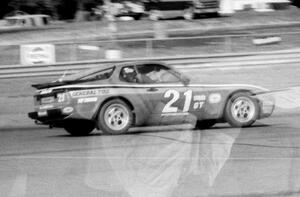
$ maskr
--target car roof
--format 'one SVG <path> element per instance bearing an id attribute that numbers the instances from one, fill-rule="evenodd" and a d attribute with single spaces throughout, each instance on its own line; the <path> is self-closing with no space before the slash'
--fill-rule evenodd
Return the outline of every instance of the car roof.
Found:
<path id="1" fill-rule="evenodd" d="M 81 71 L 72 75 L 71 75 L 64 77 L 63 81 L 74 80 L 79 79 L 88 75 L 105 70 L 112 68 L 117 68 L 127 66 L 138 65 L 153 64 L 157 64 L 162 65 L 171 69 L 174 69 L 170 66 L 165 64 L 165 63 L 157 61 L 141 61 L 139 62 L 128 62 L 120 63 L 112 64 L 114 63 L 106 64 L 102 64 L 86 70 L 85 71 Z"/>

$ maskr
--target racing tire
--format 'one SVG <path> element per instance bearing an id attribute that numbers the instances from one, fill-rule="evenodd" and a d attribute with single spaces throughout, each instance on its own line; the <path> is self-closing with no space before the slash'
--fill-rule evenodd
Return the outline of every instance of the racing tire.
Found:
<path id="1" fill-rule="evenodd" d="M 258 117 L 259 111 L 259 106 L 256 100 L 250 96 L 250 94 L 246 92 L 235 93 L 231 98 L 229 98 L 225 108 L 225 119 L 231 126 L 236 127 L 246 127 L 250 126 L 255 122 Z"/>
<path id="2" fill-rule="evenodd" d="M 216 121 L 214 120 L 200 120 L 202 121 L 197 121 L 195 126 L 195 130 L 196 129 L 202 130 L 211 128 L 212 126 L 216 124 Z"/>
<path id="3" fill-rule="evenodd" d="M 86 136 L 90 134 L 95 128 L 95 123 L 91 121 L 79 120 L 68 121 L 64 126 L 64 129 L 70 134 L 73 136 Z"/>
<path id="4" fill-rule="evenodd" d="M 122 134 L 126 133 L 132 125 L 133 124 L 133 120 L 134 118 L 132 110 L 130 108 L 123 100 L 119 99 L 114 99 L 105 103 L 101 108 L 98 117 L 98 126 L 101 131 L 102 129 L 102 133 L 115 135 Z"/>

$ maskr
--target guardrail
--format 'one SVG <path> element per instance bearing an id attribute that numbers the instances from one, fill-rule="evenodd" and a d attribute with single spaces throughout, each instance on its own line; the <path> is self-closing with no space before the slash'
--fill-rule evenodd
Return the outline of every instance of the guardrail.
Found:
<path id="1" fill-rule="evenodd" d="M 175 67 L 180 69 L 197 68 L 201 69 L 210 68 L 226 67 L 261 66 L 269 65 L 288 64 L 295 63 L 300 65 L 300 49 L 298 50 L 275 51 L 269 52 L 257 52 L 249 53 L 227 54 L 212 55 L 200 56 L 201 55 L 193 56 L 162 57 L 156 58 L 141 58 L 114 60 L 99 60 L 87 61 L 71 62 L 43 65 L 33 65 L 29 66 L 15 65 L 0 66 L 0 79 L 11 78 L 31 77 L 50 76 L 59 76 L 66 72 L 68 74 L 72 74 L 81 70 L 105 64 L 114 64 L 123 62 L 146 61 L 162 61 L 174 66 Z"/>

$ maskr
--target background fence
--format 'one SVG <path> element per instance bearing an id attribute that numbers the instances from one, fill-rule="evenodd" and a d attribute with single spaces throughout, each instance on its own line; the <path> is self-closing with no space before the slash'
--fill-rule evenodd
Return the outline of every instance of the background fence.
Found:
<path id="1" fill-rule="evenodd" d="M 262 52 L 230 54 L 224 54 L 204 56 L 185 56 L 167 57 L 145 58 L 140 58 L 116 60 L 99 60 L 72 62 L 60 63 L 45 65 L 32 65 L 28 66 L 14 65 L 0 66 L 0 79 L 7 78 L 33 77 L 46 76 L 60 76 L 63 74 L 72 74 L 81 70 L 104 64 L 113 64 L 128 61 L 144 61 L 146 60 L 163 61 L 172 65 L 180 69 L 205 69 L 207 68 L 212 69 L 226 67 L 247 67 L 270 66 L 268 65 L 276 66 L 280 65 L 281 66 L 286 64 L 293 65 L 300 65 L 300 50 L 288 50 L 286 51 Z"/>
<path id="2" fill-rule="evenodd" d="M 200 55 L 218 54 L 229 53 L 253 52 L 268 51 L 273 51 L 285 49 L 293 49 L 300 46 L 300 32 L 283 32 L 285 33 L 269 34 L 250 34 L 218 36 L 192 37 L 183 37 L 159 39 L 136 39 L 120 40 L 98 41 L 92 41 L 58 42 L 54 43 L 56 51 L 56 63 L 73 62 L 91 60 L 105 60 L 105 52 L 109 49 L 117 49 L 121 51 L 123 59 L 142 58 L 165 57 L 167 56 L 172 57 L 180 55 L 191 55 L 189 56 Z M 0 55 L 0 65 L 20 65 L 20 45 L 4 45 L 6 46 L 0 46 L 1 57 Z M 253 43 L 253 39 L 265 39 L 272 37 L 277 37 L 281 39 L 279 40 L 261 45 L 256 45 Z"/>

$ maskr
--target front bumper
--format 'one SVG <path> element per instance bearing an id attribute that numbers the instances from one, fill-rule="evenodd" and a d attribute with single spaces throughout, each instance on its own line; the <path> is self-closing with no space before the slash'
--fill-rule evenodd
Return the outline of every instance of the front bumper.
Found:
<path id="1" fill-rule="evenodd" d="M 275 108 L 275 103 L 273 101 L 269 101 L 267 102 L 263 102 L 261 103 L 260 114 L 260 119 L 265 118 L 271 116 Z"/>

